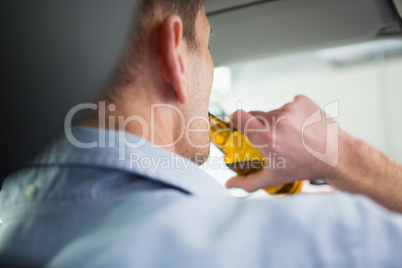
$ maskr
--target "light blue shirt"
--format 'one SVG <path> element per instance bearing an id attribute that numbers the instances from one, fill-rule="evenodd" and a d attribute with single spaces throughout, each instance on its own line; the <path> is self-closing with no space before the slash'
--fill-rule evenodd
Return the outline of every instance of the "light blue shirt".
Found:
<path id="1" fill-rule="evenodd" d="M 388 211 L 363 196 L 355 196 L 348 194 L 302 195 L 287 199 L 237 199 L 230 196 L 226 190 L 213 179 L 188 160 L 148 143 L 136 147 L 142 140 L 125 132 L 102 131 L 81 127 L 73 128 L 74 139 L 88 145 L 98 142 L 93 148 L 82 149 L 75 146 L 63 136 L 55 142 L 31 165 L 10 176 L 4 183 L 0 196 L 0 216 L 3 221 L 0 228 L 0 268 L 8 265 L 31 267 L 193 267 L 402 267 L 402 216 Z"/>

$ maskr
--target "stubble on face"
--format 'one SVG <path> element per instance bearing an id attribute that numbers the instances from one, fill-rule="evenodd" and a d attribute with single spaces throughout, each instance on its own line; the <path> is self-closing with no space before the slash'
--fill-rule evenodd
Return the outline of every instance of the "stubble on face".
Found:
<path id="1" fill-rule="evenodd" d="M 196 22 L 196 34 L 198 46 L 196 51 L 188 52 L 192 54 L 189 58 L 188 66 L 190 66 L 189 73 L 189 86 L 190 96 L 189 101 L 185 108 L 186 122 L 192 122 L 186 125 L 185 133 L 187 132 L 185 145 L 181 146 L 182 150 L 181 155 L 200 165 L 208 160 L 210 153 L 210 142 L 209 131 L 208 108 L 213 78 L 213 64 L 208 46 L 211 32 L 211 27 L 205 14 L 205 10 L 201 10 L 198 15 Z M 201 132 L 193 132 L 198 129 Z"/>

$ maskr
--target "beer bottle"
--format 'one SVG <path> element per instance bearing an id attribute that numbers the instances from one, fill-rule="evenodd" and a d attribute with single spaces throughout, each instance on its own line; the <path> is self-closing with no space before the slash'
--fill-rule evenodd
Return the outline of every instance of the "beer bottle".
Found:
<path id="1" fill-rule="evenodd" d="M 246 136 L 237 130 L 228 122 L 219 119 L 213 115 L 209 113 L 210 133 L 211 142 L 214 144 L 225 154 L 224 159 L 225 163 L 228 167 L 239 175 L 244 176 L 255 172 L 259 172 L 268 163 L 264 163 L 264 158 L 259 151 L 249 140 Z M 297 181 L 292 183 L 266 188 L 265 191 L 272 195 L 293 194 L 300 193 L 303 183 L 302 181 Z M 266 159 L 265 161 L 270 161 Z"/>

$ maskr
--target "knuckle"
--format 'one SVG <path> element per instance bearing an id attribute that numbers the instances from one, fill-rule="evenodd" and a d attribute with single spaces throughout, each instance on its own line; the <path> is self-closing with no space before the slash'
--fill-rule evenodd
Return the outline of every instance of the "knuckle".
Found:
<path id="1" fill-rule="evenodd" d="M 285 110 L 279 114 L 278 114 L 273 123 L 276 123 L 278 125 L 282 125 L 287 124 L 290 119 L 291 119 L 293 115 L 292 110 L 288 109 L 290 110 Z"/>
<path id="2" fill-rule="evenodd" d="M 264 140 L 265 142 L 264 146 L 266 144 L 270 144 L 272 141 L 272 134 L 270 133 L 266 133 L 265 132 L 261 133 L 262 135 L 263 140 Z"/>
<path id="3" fill-rule="evenodd" d="M 288 115 L 289 117 L 290 112 L 289 114 L 289 110 L 284 110 L 282 111 L 275 116 L 274 119 L 277 120 L 287 118 Z"/>
<path id="4" fill-rule="evenodd" d="M 260 115 L 259 116 L 255 116 L 255 119 L 257 119 L 259 123 L 263 125 L 265 127 L 269 127 L 270 125 L 270 123 L 268 119 L 267 118 Z"/>
<path id="5" fill-rule="evenodd" d="M 297 95 L 294 99 L 295 102 L 303 101 L 303 100 L 307 99 L 307 97 L 303 95 Z"/>
<path id="6" fill-rule="evenodd" d="M 234 112 L 230 117 L 232 121 L 236 121 L 240 118 L 242 118 L 243 113 L 246 113 L 242 110 L 238 110 Z"/>
<path id="7" fill-rule="evenodd" d="M 288 103 L 283 106 L 283 110 L 286 112 L 292 111 L 294 109 L 295 103 L 291 102 L 293 103 Z"/>

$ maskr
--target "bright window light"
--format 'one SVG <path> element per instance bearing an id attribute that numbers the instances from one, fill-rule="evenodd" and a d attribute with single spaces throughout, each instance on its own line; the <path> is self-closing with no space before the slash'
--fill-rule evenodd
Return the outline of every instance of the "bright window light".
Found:
<path id="1" fill-rule="evenodd" d="M 230 92 L 232 86 L 232 82 L 231 69 L 228 67 L 217 67 L 219 68 L 215 68 L 215 73 L 214 78 L 213 89 L 220 93 L 220 94 L 224 95 Z"/>

